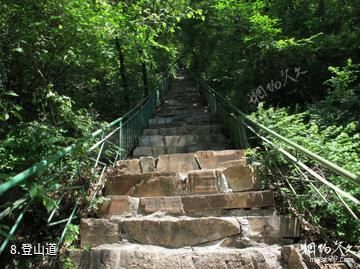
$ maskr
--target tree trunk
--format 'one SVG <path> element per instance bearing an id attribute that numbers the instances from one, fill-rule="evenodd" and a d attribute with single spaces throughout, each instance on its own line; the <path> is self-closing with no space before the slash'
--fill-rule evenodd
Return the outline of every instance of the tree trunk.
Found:
<path id="1" fill-rule="evenodd" d="M 129 100 L 128 91 L 128 82 L 126 72 L 125 59 L 121 46 L 119 39 L 116 39 L 115 42 L 116 48 L 118 53 L 119 63 L 119 72 L 121 80 L 123 90 L 125 94 L 124 99 L 127 104 L 128 104 Z"/>
<path id="2" fill-rule="evenodd" d="M 142 73 L 143 83 L 144 91 L 144 95 L 146 98 L 149 94 L 149 88 L 148 79 L 147 68 L 145 62 L 142 61 L 141 63 L 142 67 Z"/>

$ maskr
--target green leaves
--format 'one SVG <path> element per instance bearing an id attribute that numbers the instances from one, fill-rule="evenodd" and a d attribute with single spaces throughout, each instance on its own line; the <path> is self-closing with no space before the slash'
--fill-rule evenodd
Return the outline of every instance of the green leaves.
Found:
<path id="1" fill-rule="evenodd" d="M 10 96 L 14 97 L 18 97 L 19 95 L 13 91 L 6 91 L 8 92 L 4 92 L 2 95 Z"/>
<path id="2" fill-rule="evenodd" d="M 15 52 L 22 53 L 20 54 L 24 53 L 24 49 L 20 47 L 18 47 L 14 49 L 11 51 Z"/>
<path id="3" fill-rule="evenodd" d="M 359 131 L 360 127 L 358 122 L 351 122 L 346 125 L 343 121 L 327 121 L 326 125 L 322 125 L 318 118 L 324 117 L 328 112 L 323 109 L 319 109 L 319 104 L 310 105 L 310 111 L 306 111 L 301 113 L 290 113 L 289 109 L 283 108 L 276 109 L 271 107 L 267 109 L 260 105 L 257 112 L 252 115 L 255 120 L 272 129 L 295 142 L 346 169 L 356 174 L 360 174 L 360 156 L 359 152 L 360 144 L 360 140 Z M 324 203 L 317 193 L 312 190 L 311 198 L 309 198 L 310 192 L 301 185 L 299 185 L 297 191 L 302 195 L 297 198 L 290 198 L 298 205 L 298 209 L 305 214 L 308 220 L 336 231 L 337 235 L 356 242 L 360 232 L 351 232 L 358 230 L 358 223 L 354 219 L 346 210 L 336 197 L 332 191 L 326 188 L 320 190 L 330 202 Z M 301 159 L 321 174 L 323 174 L 328 180 L 356 197 L 360 194 L 360 188 L 344 178 L 335 174 L 319 165 L 313 160 L 302 157 Z M 290 172 L 282 174 L 281 178 L 290 174 L 292 177 L 303 178 L 296 171 L 290 163 L 280 157 L 278 153 L 274 148 L 269 153 L 271 159 L 258 156 L 258 159 L 264 161 L 267 167 L 271 169 L 275 175 L 277 170 L 273 166 L 274 163 Z M 333 227 L 327 227 L 327 222 L 331 221 L 336 218 L 336 229 Z M 288 148 L 286 144 L 280 142 L 276 142 L 277 147 Z M 291 194 L 286 184 L 282 192 L 286 194 Z M 356 211 L 357 206 L 349 202 L 350 206 Z M 292 181 L 293 185 L 297 186 L 297 181 Z"/>
<path id="4" fill-rule="evenodd" d="M 72 245 L 73 242 L 78 239 L 78 237 L 80 233 L 80 229 L 79 225 L 69 224 L 68 224 L 64 239 L 64 245 L 68 247 L 68 246 Z"/>

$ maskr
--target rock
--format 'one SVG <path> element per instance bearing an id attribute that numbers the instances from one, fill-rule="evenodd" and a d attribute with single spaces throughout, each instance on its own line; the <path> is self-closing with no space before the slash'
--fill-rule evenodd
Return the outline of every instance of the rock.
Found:
<path id="1" fill-rule="evenodd" d="M 285 262 L 286 265 L 287 263 L 288 268 L 295 269 L 306 269 L 308 268 L 303 260 L 302 256 L 298 247 L 299 246 L 294 245 L 290 245 L 288 246 L 283 246 L 281 250 L 282 253 L 282 257 Z"/>
<path id="2" fill-rule="evenodd" d="M 229 215 L 234 216 L 266 216 L 268 218 L 275 214 L 274 208 L 268 210 L 266 209 L 253 209 L 249 210 L 233 209 L 236 208 L 248 208 L 249 202 L 253 202 L 252 198 L 253 194 L 239 193 L 223 193 L 216 195 L 211 194 L 209 195 L 166 196 L 148 197 L 140 197 L 140 204 L 137 213 L 140 214 L 148 214 L 160 211 L 169 214 L 182 215 L 184 214 L 197 217 Z M 267 197 L 264 202 L 255 204 L 257 206 L 272 204 L 271 198 Z M 124 214 L 129 216 L 135 214 L 133 210 L 137 207 L 131 206 Z M 255 224 L 261 228 L 268 222 L 262 221 L 258 225 L 254 219 Z M 113 205 L 113 208 L 123 208 L 119 205 Z M 112 199 L 114 204 L 118 201 L 116 199 Z M 115 215 L 120 215 L 113 211 Z M 287 234 L 295 234 L 290 232 Z M 263 195 L 260 193 L 256 195 Z M 284 222 L 284 224 L 290 222 Z"/>
<path id="3" fill-rule="evenodd" d="M 197 170 L 189 171 L 187 177 L 187 189 L 188 189 L 190 193 L 194 194 L 203 193 L 203 194 L 208 193 L 218 193 L 219 191 L 219 180 L 218 178 L 219 174 L 216 170 L 212 169 L 209 169 L 205 170 Z"/>
<path id="4" fill-rule="evenodd" d="M 106 182 L 105 185 L 105 191 L 106 195 L 124 195 L 134 186 L 139 183 L 143 180 L 151 177 L 152 176 L 148 173 L 149 174 L 126 174 L 117 176 L 109 177 L 108 177 Z"/>
<path id="5" fill-rule="evenodd" d="M 231 193 L 224 193 L 205 195 L 196 195 L 186 196 L 182 197 L 183 209 L 188 212 L 217 209 L 227 209 L 238 208 L 267 207 L 274 206 L 274 195 L 272 191 L 261 191 L 257 192 L 253 192 Z"/>
<path id="6" fill-rule="evenodd" d="M 141 213 L 151 213 L 155 212 L 160 211 L 172 214 L 184 214 L 183 206 L 182 204 L 181 197 L 177 196 L 178 197 L 149 197 L 141 198 L 140 201 L 140 205 L 139 210 L 140 208 Z"/>
<path id="7" fill-rule="evenodd" d="M 153 118 L 149 120 L 149 125 L 160 124 L 164 124 L 173 122 L 173 118 L 171 117 L 155 117 L 157 118 Z"/>
<path id="8" fill-rule="evenodd" d="M 194 135 L 178 135 L 176 136 L 165 136 L 164 138 L 166 147 L 167 146 L 171 146 L 182 147 L 196 144 L 198 140 L 198 137 Z"/>
<path id="9" fill-rule="evenodd" d="M 169 196 L 180 195 L 184 193 L 185 191 L 182 186 L 182 181 L 175 172 L 163 172 L 159 173 L 150 173 L 150 177 L 143 180 L 131 188 L 127 193 L 127 195 L 138 197 L 163 196 Z"/>
<path id="10" fill-rule="evenodd" d="M 152 136 L 141 136 L 139 139 L 139 146 L 144 147 L 159 146 L 163 146 L 167 145 L 165 143 L 164 137 L 160 135 L 154 135 Z"/>
<path id="11" fill-rule="evenodd" d="M 134 149 L 133 154 L 134 157 L 149 156 L 153 156 L 153 154 L 152 147 L 146 146 L 147 147 L 142 146 L 138 146 Z"/>
<path id="12" fill-rule="evenodd" d="M 157 170 L 160 171 L 177 171 L 182 174 L 187 174 L 187 172 L 191 170 L 195 170 L 199 169 L 195 159 L 195 154 L 193 153 L 187 153 L 185 154 L 180 154 L 160 155 L 159 157 L 157 165 Z"/>
<path id="13" fill-rule="evenodd" d="M 195 245 L 224 238 L 241 232 L 241 228 L 239 223 L 236 218 L 230 217 L 217 217 L 195 218 L 184 217 L 178 218 L 166 216 L 161 218 L 151 217 L 139 218 L 101 219 L 81 219 L 81 246 L 96 246 L 107 243 L 113 243 L 125 238 L 131 242 L 138 242 L 142 244 L 155 245 L 175 248 Z"/>
<path id="14" fill-rule="evenodd" d="M 239 165 L 235 165 L 224 169 L 222 172 L 224 174 L 229 188 L 235 191 L 255 190 L 259 187 L 259 183 L 257 181 L 255 176 L 254 169 L 250 166 Z"/>
<path id="15" fill-rule="evenodd" d="M 141 173 L 141 169 L 139 159 L 129 159 L 125 160 L 120 160 L 116 162 L 116 169 L 119 170 L 119 174 L 134 174 Z"/>
<path id="16" fill-rule="evenodd" d="M 215 125 L 197 125 L 193 126 L 173 127 L 166 128 L 150 129 L 145 129 L 144 131 L 144 135 L 153 135 L 172 136 L 180 135 L 193 134 L 200 135 L 202 136 L 210 134 L 221 134 L 221 125 L 217 125 L 213 124 Z"/>
<path id="17" fill-rule="evenodd" d="M 214 248 L 208 247 L 201 247 L 170 249 L 162 247 L 133 244 L 108 244 L 93 248 L 89 251 L 72 250 L 69 254 L 70 259 L 75 263 L 75 268 L 82 269 L 106 269 L 110 268 L 123 269 L 170 269 L 228 269 L 232 268 L 253 269 L 285 269 L 281 261 L 281 253 L 279 247 L 261 247 L 257 248 L 251 247 L 243 249 L 224 248 L 218 247 Z"/>
<path id="18" fill-rule="evenodd" d="M 225 164 L 230 161 L 239 161 L 243 160 L 244 164 L 245 162 L 245 154 L 243 150 L 222 150 L 220 151 L 197 151 L 196 154 L 196 158 L 202 170 L 203 169 L 213 169 L 220 168 L 224 167 Z"/>
<path id="19" fill-rule="evenodd" d="M 106 197 L 110 199 L 109 200 L 104 202 L 101 207 L 99 216 L 103 217 L 108 218 L 115 216 L 133 216 L 137 215 L 138 210 L 140 201 L 140 198 L 136 198 L 127 196 L 108 196 Z"/>
<path id="20" fill-rule="evenodd" d="M 128 219 L 122 220 L 121 227 L 122 231 L 126 234 L 126 238 L 130 241 L 138 242 L 143 244 L 156 245 L 174 248 L 194 245 L 227 237 L 228 236 L 241 233 L 240 225 L 236 218 L 223 217 L 221 218 L 216 217 L 200 218 L 191 218 L 185 217 L 181 218 L 167 217 L 161 218 Z"/>
<path id="21" fill-rule="evenodd" d="M 122 237 L 120 232 L 118 223 L 112 220 L 108 219 L 81 219 L 80 227 L 81 245 L 82 248 L 96 246 L 101 245 L 107 243 L 115 243 L 121 241 Z"/>
<path id="22" fill-rule="evenodd" d="M 272 216 L 251 216 L 247 217 L 251 228 L 251 236 L 254 238 L 264 239 L 273 238 L 293 238 L 300 237 L 300 224 L 296 218 L 294 217 L 274 215 Z"/>
<path id="23" fill-rule="evenodd" d="M 267 208 L 261 208 L 243 209 L 231 209 L 227 210 L 228 215 L 233 216 L 245 217 L 248 216 L 271 216 L 276 215 L 276 211 L 274 207 L 269 207 L 271 208 L 265 207 Z"/>
<path id="24" fill-rule="evenodd" d="M 147 157 L 140 157 L 140 161 L 141 169 L 142 173 L 147 173 L 156 171 L 155 170 L 155 160 L 154 158 L 150 156 L 145 156 Z"/>
<path id="25" fill-rule="evenodd" d="M 180 195 L 186 193 L 182 186 L 182 182 L 177 173 L 173 172 L 151 172 L 153 173 L 148 173 L 125 175 L 118 176 L 109 178 L 106 183 L 106 195 L 128 195 L 136 197 L 145 196 L 143 197 L 154 196 L 169 196 Z"/>

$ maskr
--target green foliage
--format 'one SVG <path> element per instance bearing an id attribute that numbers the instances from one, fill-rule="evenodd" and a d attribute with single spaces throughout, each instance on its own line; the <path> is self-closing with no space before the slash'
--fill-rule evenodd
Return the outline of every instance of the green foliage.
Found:
<path id="1" fill-rule="evenodd" d="M 174 71 L 173 61 L 181 54 L 175 37 L 183 21 L 203 21 L 205 17 L 201 9 L 191 7 L 187 1 L 121 1 L 35 1 L 3 0 L 0 6 L 0 184 L 62 148 L 86 137 L 109 121 L 118 118 L 136 104 L 158 84 L 159 78 L 170 70 Z M 86 150 L 93 144 L 91 139 L 63 158 L 38 175 L 32 176 L 0 197 L 0 206 L 2 214 L 1 241 L 6 237 L 5 231 L 9 231 L 22 209 L 28 205 L 28 210 L 16 231 L 16 239 L 27 243 L 31 242 L 52 241 L 62 233 L 63 224 L 55 221 L 68 218 L 77 203 L 80 211 L 93 215 L 103 199 L 99 198 L 92 199 L 96 169 L 92 169 Z M 80 227 L 69 224 L 65 239 L 65 246 L 76 245 Z M 5 256 L 0 262 L 0 268 L 7 262 L 24 267 L 35 267 L 36 260 L 19 264 L 17 258 Z M 108 143 L 105 147 L 101 162 L 115 159 Z M 46 221 L 55 208 L 54 225 L 49 225 Z M 38 233 L 28 233 L 36 229 Z"/>
<path id="2" fill-rule="evenodd" d="M 69 224 L 67 227 L 67 230 L 65 234 L 64 241 L 64 246 L 68 247 L 70 246 L 77 240 L 80 233 L 80 226 L 78 225 Z"/>
<path id="3" fill-rule="evenodd" d="M 329 95 L 316 106 L 311 107 L 311 112 L 319 115 L 318 119 L 322 124 L 326 125 L 329 123 L 336 122 L 344 126 L 354 121 L 357 127 L 360 120 L 360 90 L 358 82 L 358 74 L 360 70 L 360 64 L 353 64 L 351 59 L 348 59 L 346 65 L 343 67 L 329 67 L 329 71 L 334 75 L 324 83 L 330 87 Z M 353 130 L 359 132 L 359 128 Z"/>
<path id="4" fill-rule="evenodd" d="M 353 64 L 349 60 L 345 68 L 329 68 L 334 72 L 334 76 L 326 83 L 332 88 L 328 96 L 319 104 L 310 105 L 308 109 L 301 113 L 290 113 L 290 109 L 282 108 L 275 109 L 271 107 L 267 109 L 260 103 L 257 112 L 252 115 L 255 120 L 315 153 L 355 174 L 360 174 L 360 148 L 359 121 L 350 121 L 354 118 L 348 116 L 347 120 L 343 121 L 344 118 L 331 116 L 336 111 L 340 111 L 349 115 L 353 115 L 348 109 L 358 97 L 352 89 L 351 84 L 356 78 Z M 332 191 L 324 187 L 320 187 L 322 193 L 330 202 L 324 202 L 315 190 L 290 179 L 297 188 L 301 196 L 292 198 L 299 211 L 304 213 L 307 218 L 313 222 L 336 233 L 338 237 L 358 243 L 360 236 L 358 223 L 342 205 Z M 280 180 L 284 177 L 300 177 L 295 168 L 279 155 L 276 149 L 269 149 L 266 153 L 254 154 L 264 162 L 265 166 L 277 173 L 276 167 L 281 167 L 286 171 L 279 175 Z M 316 171 L 320 170 L 329 181 L 356 197 L 360 196 L 360 188 L 350 181 L 343 178 L 324 168 L 317 165 L 315 161 L 310 160 L 306 162 Z M 351 206 L 355 213 L 359 215 L 358 207 L 345 199 Z M 334 107 L 334 100 L 342 102 L 342 108 Z M 278 142 L 277 146 L 291 150 L 285 143 Z M 348 99 L 345 94 L 340 94 L 339 91 L 351 95 Z M 284 193 L 291 196 L 291 192 Z M 290 186 L 285 185 L 285 190 Z M 323 124 L 326 117 L 326 124 Z"/>
<path id="5" fill-rule="evenodd" d="M 189 65 L 199 73 L 206 74 L 206 78 L 215 87 L 230 97 L 244 110 L 254 111 L 257 107 L 249 104 L 248 94 L 259 86 L 271 81 L 284 80 L 280 72 L 288 68 L 300 67 L 308 72 L 305 78 L 296 82 L 292 81 L 275 93 L 270 94 L 264 101 L 269 104 L 284 106 L 292 106 L 321 99 L 326 94 L 326 86 L 322 83 L 329 79 L 328 66 L 339 66 L 348 58 L 352 58 L 355 63 L 359 61 L 359 51 L 360 29 L 356 20 L 360 13 L 360 6 L 353 1 L 342 4 L 338 4 L 333 1 L 310 1 L 305 4 L 301 1 L 230 1 L 218 0 L 211 3 L 199 1 L 197 6 L 202 8 L 207 17 L 204 23 L 190 24 L 183 30 L 187 38 L 184 50 L 194 51 L 188 61 Z"/>
<path id="6" fill-rule="evenodd" d="M 17 124 L 6 136 L 4 140 L 0 141 L 0 170 L 3 173 L 12 173 L 20 171 L 20 170 L 28 167 L 39 160 L 40 156 L 46 156 L 56 151 L 60 147 L 65 146 L 67 142 L 64 135 L 65 131 L 57 127 L 35 121 L 33 122 Z"/>

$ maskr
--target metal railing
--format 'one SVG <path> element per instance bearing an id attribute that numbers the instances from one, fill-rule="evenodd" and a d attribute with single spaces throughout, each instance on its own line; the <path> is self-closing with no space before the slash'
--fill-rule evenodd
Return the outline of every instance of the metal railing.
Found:
<path id="1" fill-rule="evenodd" d="M 217 115 L 226 130 L 227 130 L 231 140 L 238 148 L 249 148 L 246 130 L 250 131 L 263 141 L 280 152 L 296 165 L 297 170 L 304 176 L 304 171 L 329 188 L 333 191 L 338 199 L 355 220 L 360 223 L 359 218 L 343 198 L 347 199 L 359 206 L 359 200 L 348 192 L 344 191 L 334 184 L 330 182 L 322 175 L 312 169 L 302 161 L 300 159 L 300 153 L 308 158 L 329 169 L 357 186 L 360 186 L 360 176 L 354 174 L 299 145 L 252 119 L 247 115 L 241 111 L 227 99 L 207 84 L 203 79 L 194 77 L 207 100 L 211 112 Z M 296 154 L 292 154 L 274 142 L 276 139 L 294 150 Z M 323 198 L 324 198 L 319 189 L 309 180 L 306 182 Z M 261 135 L 260 131 L 266 133 L 267 137 Z M 291 184 L 289 182 L 291 190 Z"/>
<path id="2" fill-rule="evenodd" d="M 90 177 L 95 182 L 93 191 L 87 191 L 90 196 L 90 207 L 94 201 L 98 192 L 102 189 L 103 183 L 103 177 L 108 166 L 115 166 L 117 161 L 126 158 L 136 144 L 138 139 L 149 120 L 163 99 L 168 87 L 168 78 L 164 77 L 159 80 L 159 86 L 148 96 L 132 109 L 124 115 L 96 131 L 86 138 L 80 139 L 74 144 L 60 150 L 54 154 L 16 175 L 7 179 L 4 183 L 0 185 L 0 198 L 4 198 L 9 190 L 15 190 L 22 193 L 25 188 L 25 193 L 21 198 L 17 197 L 15 201 L 10 199 L 4 204 L 0 205 L 0 222 L 13 213 L 18 211 L 20 212 L 13 225 L 2 243 L 0 247 L 0 255 L 3 253 L 24 218 L 25 215 L 33 203 L 37 199 L 31 193 L 32 184 L 36 183 L 38 188 L 44 188 L 58 194 L 56 203 L 50 213 L 47 222 L 47 227 L 54 227 L 64 223 L 65 225 L 58 239 L 57 246 L 58 250 L 61 245 L 67 232 L 68 226 L 77 216 L 80 200 L 76 198 L 69 217 L 59 220 L 53 220 L 57 214 L 61 209 L 61 203 L 66 197 L 67 191 L 76 191 L 85 187 L 81 186 L 73 186 L 74 178 L 78 177 L 85 171 L 85 176 Z M 65 178 L 65 184 L 58 184 L 52 189 L 48 186 L 58 178 Z"/>

